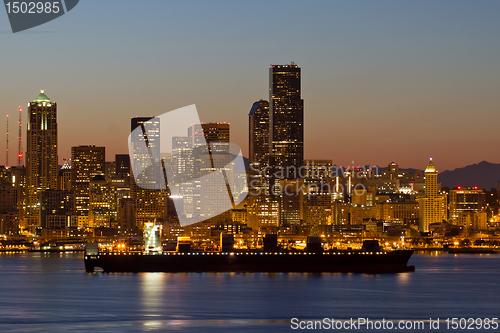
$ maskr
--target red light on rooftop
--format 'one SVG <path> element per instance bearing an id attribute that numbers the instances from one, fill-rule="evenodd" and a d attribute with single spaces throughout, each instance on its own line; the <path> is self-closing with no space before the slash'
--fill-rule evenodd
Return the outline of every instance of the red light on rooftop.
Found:
<path id="1" fill-rule="evenodd" d="M 458 186 L 457 189 L 460 190 L 461 188 L 461 186 Z"/>

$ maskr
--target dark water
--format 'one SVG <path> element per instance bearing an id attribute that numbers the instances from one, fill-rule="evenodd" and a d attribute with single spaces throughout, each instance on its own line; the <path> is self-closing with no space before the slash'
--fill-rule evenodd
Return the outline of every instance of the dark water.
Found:
<path id="1" fill-rule="evenodd" d="M 240 274 L 221 273 L 217 274 L 174 274 L 160 273 L 120 274 L 84 273 L 82 254 L 0 254 L 0 332 L 156 332 L 175 331 L 202 332 L 292 332 L 290 318 L 311 319 L 333 318 L 338 319 L 362 318 L 394 320 L 407 319 L 427 320 L 440 318 L 440 331 L 447 331 L 444 318 L 487 318 L 500 317 L 500 255 L 414 255 L 409 263 L 416 266 L 416 272 L 380 275 L 348 274 Z M 404 331 L 430 331 L 427 322 L 424 330 L 408 330 Z M 474 329 L 478 331 L 500 331 L 494 330 Z"/>

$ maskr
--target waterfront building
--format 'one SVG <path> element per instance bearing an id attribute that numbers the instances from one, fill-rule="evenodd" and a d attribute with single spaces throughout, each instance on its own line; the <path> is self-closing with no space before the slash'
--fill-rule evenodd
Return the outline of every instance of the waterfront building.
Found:
<path id="1" fill-rule="evenodd" d="M 40 218 L 39 224 L 42 229 L 63 229 L 71 227 L 77 227 L 76 219 L 73 218 L 74 212 L 74 195 L 72 191 L 62 190 L 47 190 L 39 192 L 40 202 L 40 210 L 39 214 Z"/>
<path id="2" fill-rule="evenodd" d="M 258 194 L 252 194 L 247 197 L 247 224 L 254 230 L 263 230 L 269 233 L 276 233 L 279 223 L 279 202 L 278 198 L 267 195 L 263 193 Z"/>

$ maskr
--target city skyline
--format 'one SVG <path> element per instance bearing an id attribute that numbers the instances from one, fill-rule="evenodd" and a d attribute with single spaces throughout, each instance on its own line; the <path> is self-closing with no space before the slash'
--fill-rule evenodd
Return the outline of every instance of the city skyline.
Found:
<path id="1" fill-rule="evenodd" d="M 380 164 L 372 164 L 368 163 L 364 164 L 360 164 L 353 160 L 344 165 L 335 163 L 334 158 L 332 163 L 340 168 L 349 168 L 361 166 L 366 166 L 370 165 L 385 168 L 386 164 L 390 162 L 387 161 Z M 22 165 L 26 166 L 26 158 L 27 154 L 23 152 L 28 150 L 26 142 L 27 140 L 29 129 L 24 129 L 22 133 L 22 137 L 21 160 Z M 16 147 L 9 146 L 8 155 L 15 155 L 16 158 L 13 162 L 13 159 L 9 157 L 10 165 L 7 167 L 12 167 L 17 166 L 18 161 L 18 157 Z M 60 156 L 58 160 L 58 164 L 61 168 L 65 164 L 67 160 L 71 160 L 71 151 L 74 147 L 79 146 L 96 146 L 94 145 L 88 145 L 78 144 L 75 146 L 70 147 L 70 151 L 68 158 Z M 117 151 L 112 153 L 105 157 L 105 161 L 108 162 L 114 161 L 115 155 L 126 155 L 126 153 L 122 153 Z M 29 110 L 29 105 L 33 104 L 39 100 L 41 96 L 45 97 L 50 103 L 50 99 L 45 95 L 45 90 L 41 89 L 39 94 L 35 100 L 28 103 L 28 112 Z M 244 153 L 244 156 L 250 160 L 251 148 L 249 150 L 249 141 L 247 141 L 247 146 L 240 147 Z M 261 99 L 260 101 L 254 102 L 250 109 L 250 114 L 254 110 L 256 106 L 260 105 L 260 103 L 265 102 L 269 104 L 266 100 Z M 409 166 L 401 168 L 423 170 L 426 168 L 419 165 L 415 166 Z M 150 119 L 154 116 L 148 117 L 143 117 L 135 116 L 130 119 L 138 118 L 145 119 Z M 29 123 L 23 123 L 21 128 L 29 127 Z M 12 130 L 9 125 L 9 135 L 13 135 Z M 219 121 L 219 123 L 230 124 L 229 122 Z M 272 64 L 270 69 L 272 70 L 274 66 L 278 65 Z M 15 123 L 14 125 L 17 129 L 18 123 Z M 392 162 L 399 162 L 392 158 Z M 456 167 L 457 168 L 447 169 L 448 170 L 452 170 L 460 168 Z M 56 155 L 61 155 L 58 150 Z M 247 129 L 249 134 L 252 130 Z M 306 156 L 306 152 L 304 149 L 304 156 Z M 328 158 L 323 156 L 318 157 L 321 158 Z M 304 158 L 303 161 L 308 160 L 308 158 Z M 293 66 L 297 66 L 293 62 L 292 62 Z M 480 163 L 478 161 L 471 163 Z M 292 66 L 292 65 L 283 65 L 286 66 Z M 25 112 L 24 108 L 22 112 Z M 64 153 L 63 156 L 67 156 Z M 15 139 L 18 140 L 17 136 Z M 432 160 L 432 157 L 429 158 Z M 442 169 L 440 170 L 447 171 Z M 23 108 L 19 106 L 21 109 Z M 25 118 L 23 115 L 23 119 Z M 209 124 L 212 122 L 208 122 Z"/>
<path id="2" fill-rule="evenodd" d="M 424 236 L 449 221 L 462 228 L 478 231 L 493 227 L 495 206 L 485 207 L 478 196 L 448 219 L 448 193 L 438 183 L 438 173 L 431 158 L 425 171 L 406 172 L 393 161 L 383 173 L 364 167 L 342 170 L 340 175 L 331 160 L 304 160 L 302 129 L 304 125 L 300 67 L 293 63 L 285 65 L 270 65 L 270 103 L 261 100 L 253 104 L 249 117 L 250 151 L 254 153 L 250 169 L 257 172 L 239 172 L 242 177 L 238 182 L 235 171 L 234 152 L 230 151 L 230 123 L 193 123 L 193 117 L 181 119 L 189 113 L 197 116 L 196 107 L 192 105 L 157 117 L 137 116 L 130 119 L 129 161 L 133 162 L 127 174 L 123 174 L 123 156 L 116 155 L 113 164 L 105 161 L 105 146 L 82 145 L 71 147 L 71 164 L 66 162 L 59 172 L 57 167 L 58 143 L 58 104 L 42 91 L 28 107 L 26 167 L 2 170 L 3 183 L 11 182 L 12 186 L 4 186 L 0 194 L 7 198 L 8 217 L 2 217 L 2 228 L 15 234 L 16 226 L 9 221 L 18 219 L 21 232 L 35 236 L 40 230 L 45 237 L 53 230 L 60 232 L 74 228 L 117 228 L 135 226 L 134 230 L 141 230 L 145 223 L 158 220 L 170 229 L 169 234 L 183 232 L 201 236 L 205 233 L 182 228 L 201 222 L 214 226 L 230 222 L 245 223 L 249 215 L 257 219 L 257 226 L 249 227 L 284 235 L 317 234 L 329 234 L 348 225 L 366 232 L 375 230 L 374 220 L 396 221 L 415 231 L 415 222 L 419 221 L 418 231 Z M 247 186 L 240 188 L 238 184 L 247 183 L 247 175 L 257 179 L 257 183 L 249 182 L 250 195 L 246 202 Z"/>
<path id="3" fill-rule="evenodd" d="M 80 145 L 106 146 L 110 157 L 125 152 L 129 118 L 139 115 L 155 115 L 187 105 L 196 104 L 203 122 L 231 122 L 233 138 L 247 157 L 246 117 L 253 103 L 268 96 L 268 76 L 265 69 L 271 64 L 296 62 L 302 69 L 302 95 L 305 113 L 304 142 L 305 159 L 331 158 L 336 165 L 386 164 L 393 160 L 405 168 L 424 168 L 429 156 L 439 160 L 440 171 L 450 170 L 486 160 L 497 164 L 496 144 L 500 139 L 494 125 L 499 120 L 497 94 L 500 46 L 494 32 L 499 24 L 496 15 L 500 5 L 494 2 L 443 2 L 395 3 L 390 1 L 345 3 L 332 1 L 235 4 L 228 2 L 167 4 L 153 0 L 148 8 L 137 8 L 137 2 L 123 2 L 121 11 L 117 13 L 112 5 L 88 0 L 67 15 L 28 32 L 2 36 L 5 47 L 0 59 L 8 65 L 3 68 L 1 88 L 4 96 L 0 116 L 15 115 L 20 104 L 24 109 L 42 87 L 59 105 L 58 121 L 60 126 L 59 164 L 70 155 L 70 147 Z M 39 53 L 33 57 L 22 51 L 28 43 L 39 49 L 47 41 L 51 42 L 53 52 Z M 280 8 L 285 14 L 274 19 L 272 13 Z M 98 14 L 91 9 L 98 4 L 103 6 Z M 228 41 L 233 41 L 231 51 L 225 53 Z M 0 140 L 0 149 L 5 153 L 5 140 Z M 129 17 L 134 21 L 133 28 L 126 25 Z M 0 31 L 8 31 L 6 19 Z M 167 13 L 167 20 L 159 18 L 160 13 Z M 29 75 L 36 67 L 39 75 Z M 1 154 L 0 164 L 4 164 L 5 154 Z M 14 124 L 11 120 L 11 133 L 15 133 Z M 270 52 L 255 52 L 263 48 Z"/>
<path id="4" fill-rule="evenodd" d="M 0 97 L 0 274 L 2 290 L 0 331 L 59 332 L 91 330 L 121 332 L 182 330 L 188 332 L 250 331 L 267 332 L 302 329 L 442 331 L 469 328 L 484 331 L 500 329 L 496 308 L 500 305 L 497 263 L 500 258 L 500 157 L 498 153 L 500 113 L 500 1 L 485 0 L 349 0 L 182 0 L 83 0 L 6 1 L 0 19 Z"/>

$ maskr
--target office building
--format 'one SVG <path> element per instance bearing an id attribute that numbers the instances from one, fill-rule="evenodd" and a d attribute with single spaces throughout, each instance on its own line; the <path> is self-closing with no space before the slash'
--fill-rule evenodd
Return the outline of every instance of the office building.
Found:
<path id="1" fill-rule="evenodd" d="M 152 163 L 152 161 L 159 162 L 160 152 L 160 119 L 149 117 L 135 117 L 131 119 L 131 162 L 136 166 L 134 169 L 143 170 L 141 174 L 131 176 L 131 185 L 130 192 L 135 212 L 135 221 L 137 230 L 142 230 L 146 222 L 152 222 L 156 219 L 164 219 L 166 212 L 166 203 L 167 191 L 159 189 L 160 185 L 164 182 L 163 172 L 160 163 Z M 143 129 L 138 132 L 133 132 L 137 128 Z"/>
<path id="2" fill-rule="evenodd" d="M 27 139 L 26 162 L 27 173 L 26 174 L 26 206 L 24 220 L 25 226 L 29 232 L 33 232 L 35 227 L 39 226 L 39 211 L 40 203 L 38 200 L 38 192 L 50 189 L 57 189 L 58 173 L 58 139 L 57 116 L 57 103 L 51 101 L 42 89 L 41 92 L 33 102 L 28 103 L 28 118 Z"/>
<path id="3" fill-rule="evenodd" d="M 304 157 L 304 133 L 303 124 L 304 120 L 303 101 L 301 98 L 301 70 L 296 64 L 292 63 L 288 65 L 272 65 L 270 69 L 270 77 L 269 120 L 270 124 L 269 151 L 273 166 L 283 168 L 287 171 L 284 178 L 292 179 L 297 177 L 296 170 L 303 165 Z"/>
<path id="4" fill-rule="evenodd" d="M 483 190 L 479 190 L 477 187 L 471 188 L 465 188 L 459 187 L 450 191 L 450 217 L 453 221 L 454 224 L 457 224 L 460 214 L 465 213 L 472 213 L 479 212 L 485 209 L 486 205 L 486 194 Z"/>
<path id="5" fill-rule="evenodd" d="M 104 227 L 117 227 L 117 191 L 103 175 L 97 175 L 91 180 L 89 190 L 89 227 L 93 228 Z"/>
<path id="6" fill-rule="evenodd" d="M 438 173 L 431 159 L 425 170 L 425 197 L 418 199 L 419 207 L 419 232 L 430 232 L 430 224 L 435 223 L 441 223 L 447 218 L 446 195 L 441 195 L 438 191 L 438 183 L 437 181 Z"/>
<path id="7" fill-rule="evenodd" d="M 71 148 L 72 154 L 71 178 L 72 190 L 74 191 L 75 201 L 75 213 L 80 216 L 88 218 L 89 211 L 90 189 L 90 182 L 95 176 L 104 175 L 105 173 L 105 147 L 87 146 L 79 146 Z"/>
<path id="8" fill-rule="evenodd" d="M 115 157 L 116 172 L 116 176 L 120 177 L 121 178 L 125 178 L 129 176 L 131 172 L 130 171 L 130 156 L 127 154 L 116 154 Z"/>
<path id="9" fill-rule="evenodd" d="M 209 150 L 211 152 L 229 152 L 230 132 L 230 123 L 211 123 L 201 124 L 206 143 L 208 144 Z"/>
<path id="10" fill-rule="evenodd" d="M 67 190 L 67 191 L 71 190 L 71 166 L 67 159 L 61 168 L 58 173 L 58 190 Z"/>
<path id="11" fill-rule="evenodd" d="M 261 100 L 254 103 L 249 114 L 249 144 L 250 184 L 251 189 L 261 188 L 264 181 L 264 170 L 269 164 L 269 101 Z"/>
<path id="12" fill-rule="evenodd" d="M 44 229 L 64 229 L 68 227 L 76 226 L 76 223 L 72 225 L 74 210 L 74 199 L 72 191 L 62 190 L 47 190 L 39 192 L 40 202 L 41 202 L 39 215 L 40 217 L 40 226 Z"/>

